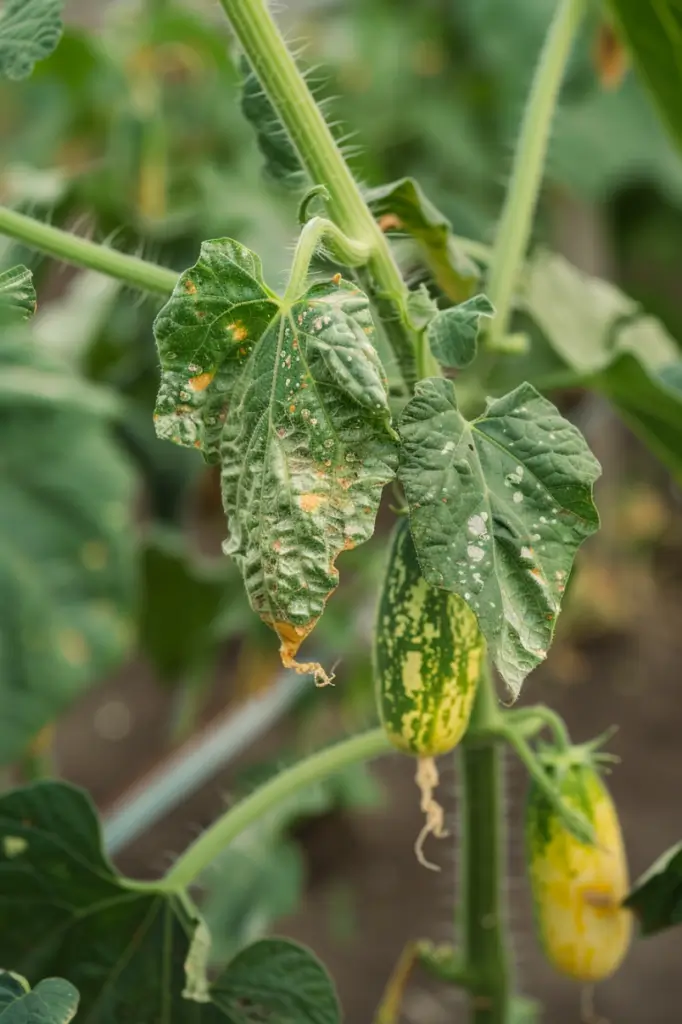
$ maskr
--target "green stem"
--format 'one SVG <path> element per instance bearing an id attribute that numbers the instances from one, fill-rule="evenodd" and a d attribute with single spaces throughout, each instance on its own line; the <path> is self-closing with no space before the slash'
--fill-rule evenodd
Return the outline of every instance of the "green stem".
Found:
<path id="1" fill-rule="evenodd" d="M 504 717 L 506 722 L 516 727 L 518 733 L 518 726 L 530 723 L 529 728 L 521 730 L 525 739 L 529 739 L 531 734 L 530 730 L 534 733 L 546 726 L 552 731 L 557 747 L 562 750 L 568 750 L 571 745 L 570 737 L 566 725 L 558 713 L 544 705 L 537 705 L 529 707 L 506 712 Z"/>
<path id="2" fill-rule="evenodd" d="M 367 263 L 370 251 L 369 245 L 348 238 L 334 222 L 320 217 L 313 217 L 302 228 L 293 258 L 289 279 L 283 299 L 285 305 L 293 303 L 299 298 L 305 287 L 311 260 L 324 238 L 331 242 L 337 255 L 347 266 L 358 266 Z"/>
<path id="3" fill-rule="evenodd" d="M 592 827 L 584 816 L 566 804 L 551 778 L 522 734 L 522 730 L 518 729 L 510 722 L 498 727 L 499 736 L 507 741 L 527 770 L 529 775 L 561 818 L 567 829 L 582 843 L 591 844 L 595 841 Z"/>
<path id="4" fill-rule="evenodd" d="M 574 39 L 584 12 L 586 0 L 560 0 L 546 38 L 535 73 L 525 111 L 515 154 L 512 173 L 493 250 L 490 274 L 486 291 L 497 311 L 487 335 L 494 344 L 507 332 L 516 280 L 528 243 L 542 178 L 551 126 L 561 84 Z"/>
<path id="5" fill-rule="evenodd" d="M 406 322 L 406 287 L 385 236 L 374 219 L 349 168 L 340 151 L 326 122 L 263 0 L 220 0 L 234 30 L 265 93 L 286 129 L 313 184 L 323 184 L 329 192 L 328 208 L 332 218 L 347 236 L 367 244 L 372 251 L 368 264 L 380 296 L 395 305 L 401 328 L 400 334 L 392 332 L 392 340 L 402 372 L 408 381 L 415 379 L 414 352 L 416 338 Z"/>
<path id="6" fill-rule="evenodd" d="M 470 995 L 470 1021 L 474 1024 L 509 1024 L 510 984 L 507 947 L 509 942 L 502 882 L 503 876 L 505 843 L 500 752 L 495 730 L 500 714 L 488 668 L 482 675 L 472 717 L 473 732 L 470 740 L 464 742 L 459 752 L 462 785 L 461 828 L 462 842 L 459 887 L 463 965 Z"/>
<path id="7" fill-rule="evenodd" d="M 393 750 L 383 728 L 376 729 L 357 735 L 316 753 L 280 773 L 224 814 L 189 847 L 170 870 L 159 885 L 166 891 L 179 891 L 192 884 L 198 877 L 240 833 L 291 795 L 311 784 L 353 763 L 373 758 Z"/>
<path id="8" fill-rule="evenodd" d="M 173 271 L 130 255 L 126 255 L 108 247 L 94 243 L 9 209 L 0 207 L 0 233 L 69 263 L 99 272 L 146 291 L 167 296 L 173 289 L 179 276 Z"/>
<path id="9" fill-rule="evenodd" d="M 471 978 L 464 966 L 461 952 L 451 945 L 443 944 L 437 946 L 428 940 L 423 940 L 417 943 L 416 955 L 420 966 L 431 975 L 446 983 L 469 990 L 471 983 Z"/>

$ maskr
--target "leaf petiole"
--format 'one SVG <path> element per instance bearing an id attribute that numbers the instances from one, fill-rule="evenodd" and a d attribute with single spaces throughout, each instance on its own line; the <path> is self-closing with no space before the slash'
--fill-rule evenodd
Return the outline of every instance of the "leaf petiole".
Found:
<path id="1" fill-rule="evenodd" d="M 171 270 L 67 232 L 5 207 L 0 207 L 0 233 L 66 262 L 97 271 L 145 291 L 167 296 L 173 291 L 179 275 Z"/>
<path id="2" fill-rule="evenodd" d="M 334 253 L 344 265 L 354 267 L 366 264 L 372 251 L 366 243 L 348 238 L 340 228 L 330 220 L 319 217 L 313 217 L 302 228 L 292 262 L 289 279 L 283 298 L 283 304 L 286 308 L 296 301 L 304 290 L 311 263 L 316 251 L 325 240 L 331 243 Z"/>
<path id="3" fill-rule="evenodd" d="M 517 727 L 504 720 L 497 728 L 497 734 L 511 746 L 526 769 L 529 775 L 561 818 L 565 826 L 579 842 L 594 845 L 594 833 L 592 827 L 584 816 L 567 805 L 537 756 Z"/>

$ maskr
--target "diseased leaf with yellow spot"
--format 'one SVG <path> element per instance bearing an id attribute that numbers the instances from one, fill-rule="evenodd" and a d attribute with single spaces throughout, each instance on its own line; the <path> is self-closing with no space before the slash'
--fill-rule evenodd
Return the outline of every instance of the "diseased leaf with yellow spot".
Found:
<path id="1" fill-rule="evenodd" d="M 517 695 L 525 676 L 546 656 L 575 554 L 581 542 L 598 528 L 599 520 L 592 499 L 592 487 L 601 469 L 578 430 L 529 384 L 524 384 L 507 395 L 490 403 L 481 417 L 469 423 L 458 410 L 453 383 L 437 377 L 419 382 L 398 426 L 403 445 L 398 475 L 404 485 L 417 557 L 428 583 L 460 595 L 474 611 L 497 666 L 513 694 Z"/>
<path id="2" fill-rule="evenodd" d="M 156 433 L 159 437 L 186 446 L 200 448 L 209 462 L 219 459 L 219 443 L 229 399 L 234 383 L 254 344 L 278 311 L 278 299 L 264 286 L 260 258 L 230 238 L 203 242 L 198 263 L 182 274 L 172 296 L 157 316 L 154 326 L 161 364 L 162 374 L 155 412 Z"/>
<path id="3" fill-rule="evenodd" d="M 339 579 L 335 561 L 342 551 L 356 546 L 371 537 L 383 486 L 394 477 L 397 453 L 390 421 L 385 375 L 371 339 L 374 330 L 366 295 L 341 278 L 313 285 L 287 304 L 265 286 L 258 258 L 238 243 L 224 239 L 204 243 L 199 262 L 181 277 L 169 302 L 156 319 L 156 331 L 163 371 L 156 418 L 158 436 L 202 448 L 209 458 L 221 457 L 223 499 L 230 531 L 224 550 L 236 559 L 253 608 L 280 635 L 284 664 L 325 677 L 316 665 L 296 665 L 296 650 L 314 626 Z M 212 379 L 199 391 L 192 388 L 192 380 L 209 373 Z"/>
<path id="4" fill-rule="evenodd" d="M 0 764 L 15 760 L 38 731 L 123 659 L 134 640 L 132 628 L 136 588 L 135 537 L 132 520 L 135 479 L 130 467 L 110 435 L 111 402 L 106 394 L 47 357 L 22 324 L 4 328 L 0 341 L 0 428 L 3 440 L 3 465 L 0 477 L 0 705 Z"/>

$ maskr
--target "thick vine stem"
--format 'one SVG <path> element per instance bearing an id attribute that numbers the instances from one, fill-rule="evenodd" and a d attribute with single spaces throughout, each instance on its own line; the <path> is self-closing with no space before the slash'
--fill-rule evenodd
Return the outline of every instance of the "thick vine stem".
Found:
<path id="1" fill-rule="evenodd" d="M 570 52 L 586 6 L 586 0 L 560 0 L 544 43 L 527 102 L 514 159 L 512 174 L 506 196 L 494 246 L 486 293 L 497 310 L 487 333 L 492 346 L 498 346 L 507 331 L 517 275 L 526 251 L 542 178 L 551 126 L 561 84 Z"/>
<path id="2" fill-rule="evenodd" d="M 112 249 L 43 223 L 16 211 L 0 207 L 0 233 L 69 263 L 100 272 L 142 290 L 166 296 L 171 293 L 178 279 L 178 274 L 171 270 Z"/>
<path id="3" fill-rule="evenodd" d="M 489 669 L 486 664 L 481 678 L 471 720 L 471 741 L 465 739 L 458 753 L 461 775 L 461 846 L 459 885 L 462 969 L 470 995 L 470 1021 L 474 1024 L 508 1024 L 510 1003 L 510 970 L 508 962 L 508 937 L 503 882 L 506 843 L 503 820 L 503 801 L 498 727 L 500 714 Z"/>
<path id="4" fill-rule="evenodd" d="M 277 775 L 225 813 L 186 850 L 156 887 L 164 892 L 180 892 L 192 884 L 198 877 L 241 832 L 274 808 L 283 800 L 311 784 L 353 763 L 371 759 L 393 750 L 383 728 L 377 728 L 345 740 L 305 758 Z"/>
<path id="5" fill-rule="evenodd" d="M 380 294 L 395 307 L 400 330 L 391 332 L 391 340 L 402 372 L 409 384 L 414 380 L 416 336 L 406 323 L 406 286 L 386 238 L 368 209 L 360 190 L 333 137 L 326 122 L 263 0 L 220 0 L 229 20 L 264 91 L 287 131 L 312 182 L 325 186 L 329 194 L 327 205 L 331 217 L 347 236 L 367 244 L 372 249 L 368 265 Z"/>

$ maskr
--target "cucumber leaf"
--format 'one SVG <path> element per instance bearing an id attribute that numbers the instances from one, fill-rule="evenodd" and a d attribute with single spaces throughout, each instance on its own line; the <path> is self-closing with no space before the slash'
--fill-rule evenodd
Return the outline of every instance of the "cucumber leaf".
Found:
<path id="1" fill-rule="evenodd" d="M 221 239 L 203 243 L 198 264 L 182 274 L 170 299 L 154 325 L 163 370 L 155 418 L 158 436 L 202 449 L 209 458 L 221 460 L 223 501 L 231 534 L 223 549 L 234 557 L 243 576 L 251 606 L 279 635 L 284 665 L 327 678 L 318 664 L 300 665 L 293 660 L 300 645 L 313 628 L 338 580 L 337 556 L 371 537 L 383 486 L 393 478 L 397 459 L 384 371 L 370 339 L 374 331 L 366 295 L 337 275 L 333 281 L 313 284 L 291 303 L 282 300 L 264 284 L 259 258 L 233 240 Z"/>
<path id="2" fill-rule="evenodd" d="M 426 582 L 458 594 L 469 603 L 487 640 L 496 665 L 515 697 L 526 675 L 546 657 L 575 554 L 580 543 L 596 530 L 600 522 L 592 500 L 592 487 L 601 470 L 578 430 L 561 416 L 556 408 L 528 383 L 490 403 L 482 416 L 470 423 L 458 411 L 453 382 L 438 378 L 420 381 L 398 424 L 402 447 L 398 474 L 408 499 L 412 535 Z"/>
<path id="3" fill-rule="evenodd" d="M 485 295 L 479 294 L 460 304 L 438 313 L 428 325 L 427 334 L 432 354 L 443 367 L 464 369 L 474 361 L 477 351 L 477 339 L 481 317 L 493 317 L 495 311 L 490 301 Z"/>
<path id="4" fill-rule="evenodd" d="M 641 934 L 646 937 L 673 926 L 682 924 L 682 841 L 664 853 L 635 884 L 624 902 L 636 915 L 640 924 Z"/>
<path id="5" fill-rule="evenodd" d="M 365 192 L 365 198 L 373 214 L 384 231 L 406 234 L 415 240 L 438 285 L 447 296 L 456 302 L 462 302 L 474 294 L 480 278 L 480 272 L 476 264 L 462 251 L 453 234 L 450 222 L 425 195 L 417 182 L 409 177 L 389 184 L 372 188 Z"/>
<path id="6" fill-rule="evenodd" d="M 56 48 L 62 33 L 61 13 L 64 0 L 5 0 L 0 9 L 0 75 L 17 80 L 30 76 L 36 62 L 45 58 Z"/>
<path id="7" fill-rule="evenodd" d="M 650 91 L 659 108 L 661 115 L 679 146 L 682 147 L 682 109 L 680 105 L 680 96 L 682 92 L 682 0 L 610 0 L 610 5 L 626 39 L 641 77 Z"/>
<path id="8" fill-rule="evenodd" d="M 29 319 L 36 311 L 36 295 L 33 283 L 31 270 L 22 265 L 18 265 L 0 273 L 0 325 Z"/>
<path id="9" fill-rule="evenodd" d="M 24 787 L 0 797 L 0 962 L 30 978 L 52 974 L 67 975 L 80 991 L 82 1018 L 98 1024 L 113 1020 L 172 1020 L 181 1024 L 248 1024 L 256 1019 L 263 1024 L 282 1024 L 290 1019 L 305 1024 L 339 1024 L 339 1011 L 334 988 L 323 967 L 307 949 L 282 939 L 267 939 L 242 949 L 211 985 L 204 973 L 211 938 L 184 893 L 167 892 L 152 883 L 131 883 L 115 871 L 102 850 L 100 822 L 87 794 L 65 783 L 50 781 Z"/>
<path id="10" fill-rule="evenodd" d="M 59 978 L 50 978 L 40 981 L 32 991 L 29 984 L 21 976 L 5 971 L 0 971 L 0 1024 L 66 1024 L 73 1019 L 78 1008 L 79 996 L 78 991 L 66 980 Z"/>

